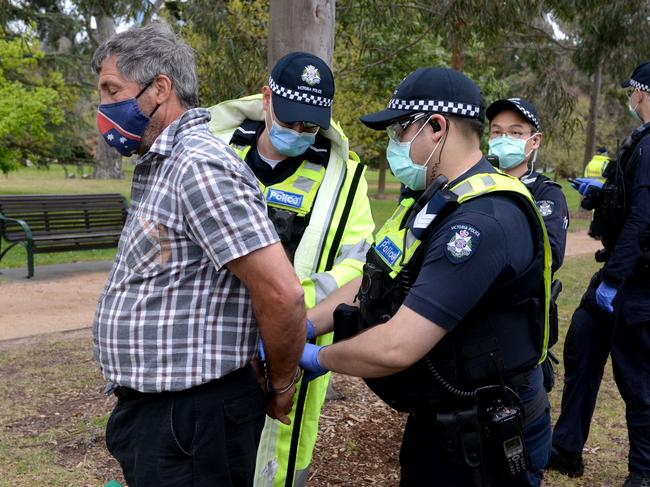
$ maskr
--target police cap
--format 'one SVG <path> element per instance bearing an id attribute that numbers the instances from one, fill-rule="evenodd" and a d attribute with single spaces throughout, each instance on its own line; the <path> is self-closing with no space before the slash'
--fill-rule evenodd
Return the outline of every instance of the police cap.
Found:
<path id="1" fill-rule="evenodd" d="M 272 92 L 272 100 L 273 110 L 278 119 L 283 122 L 289 124 L 297 122 L 308 122 L 316 124 L 324 129 L 328 129 L 330 124 L 335 86 L 332 72 L 328 65 L 323 60 L 316 56 L 305 52 L 293 52 L 284 56 L 275 64 L 268 81 L 268 85 Z"/>
<path id="2" fill-rule="evenodd" d="M 463 74 L 453 69 L 438 67 L 430 68 L 420 68 L 408 75 L 397 87 L 385 110 L 362 116 L 360 120 L 371 129 L 383 130 L 393 122 L 415 113 L 428 112 L 450 114 L 484 121 L 484 109 L 481 92 L 477 85 Z"/>
<path id="3" fill-rule="evenodd" d="M 534 126 L 538 132 L 541 128 L 540 119 L 533 104 L 522 98 L 511 98 L 507 99 L 501 99 L 494 102 L 487 108 L 486 113 L 488 120 L 492 121 L 495 116 L 502 111 L 511 110 L 521 114 L 530 124 Z"/>
<path id="4" fill-rule="evenodd" d="M 646 92 L 650 92 L 650 61 L 648 61 L 638 65 L 634 70 L 630 78 L 624 81 L 621 85 L 624 88 L 630 87 L 630 86 Z"/>

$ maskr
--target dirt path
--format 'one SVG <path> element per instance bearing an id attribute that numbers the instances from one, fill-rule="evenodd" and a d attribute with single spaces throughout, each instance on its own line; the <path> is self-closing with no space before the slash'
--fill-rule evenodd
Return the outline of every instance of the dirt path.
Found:
<path id="1" fill-rule="evenodd" d="M 20 338 L 38 334 L 72 330 L 91 326 L 97 300 L 111 264 L 106 262 L 97 264 L 88 263 L 65 266 L 44 266 L 36 269 L 36 277 L 30 280 L 24 279 L 24 272 L 20 270 L 5 271 L 0 278 L 0 341 Z M 566 257 L 594 253 L 599 247 L 599 243 L 588 237 L 586 233 L 576 232 L 569 234 L 566 253 Z"/>

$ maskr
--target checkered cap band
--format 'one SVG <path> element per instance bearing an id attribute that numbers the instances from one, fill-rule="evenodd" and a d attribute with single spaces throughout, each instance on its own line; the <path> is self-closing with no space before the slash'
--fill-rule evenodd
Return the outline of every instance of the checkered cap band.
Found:
<path id="1" fill-rule="evenodd" d="M 518 103 L 518 99 L 509 99 L 509 101 L 513 102 L 524 115 L 531 121 L 532 121 L 535 126 L 535 127 L 538 131 L 540 127 L 540 122 L 536 116 L 528 110 Z"/>
<path id="2" fill-rule="evenodd" d="M 281 86 L 274 81 L 272 77 L 269 77 L 269 86 L 272 92 L 282 97 L 296 102 L 312 104 L 312 105 L 326 107 L 331 107 L 333 99 L 292 90 L 288 88 Z"/>
<path id="3" fill-rule="evenodd" d="M 638 82 L 633 79 L 630 79 L 630 85 L 641 90 L 646 92 L 650 92 L 650 88 L 648 85 Z"/>
<path id="4" fill-rule="evenodd" d="M 471 117 L 478 117 L 480 110 L 480 106 L 464 103 L 453 102 L 434 100 L 405 100 L 394 98 L 389 101 L 387 108 L 389 109 L 414 111 L 451 113 Z"/>

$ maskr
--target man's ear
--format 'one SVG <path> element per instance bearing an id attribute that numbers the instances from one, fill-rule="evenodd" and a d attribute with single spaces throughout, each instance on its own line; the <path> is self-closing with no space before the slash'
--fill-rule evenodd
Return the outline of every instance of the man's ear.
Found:
<path id="1" fill-rule="evenodd" d="M 270 86 L 265 85 L 262 89 L 262 104 L 263 110 L 268 111 L 270 106 L 272 93 L 270 88 L 268 87 Z"/>
<path id="2" fill-rule="evenodd" d="M 541 145 L 543 138 L 543 133 L 541 132 L 536 132 L 538 133 L 534 136 L 533 143 L 533 149 L 538 149 L 542 146 Z"/>
<path id="3" fill-rule="evenodd" d="M 443 115 L 439 114 L 433 114 L 429 122 L 432 127 L 434 134 L 434 139 L 436 142 L 445 135 L 448 129 L 448 121 Z"/>
<path id="4" fill-rule="evenodd" d="M 170 78 L 163 74 L 159 74 L 154 80 L 152 84 L 152 89 L 156 103 L 157 104 L 161 104 L 165 102 L 169 99 L 173 92 L 172 82 Z"/>

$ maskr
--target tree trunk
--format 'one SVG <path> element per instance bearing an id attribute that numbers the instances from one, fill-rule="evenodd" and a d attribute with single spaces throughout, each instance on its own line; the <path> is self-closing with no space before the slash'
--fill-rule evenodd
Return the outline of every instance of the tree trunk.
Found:
<path id="1" fill-rule="evenodd" d="M 311 53 L 322 59 L 332 68 L 333 58 L 335 22 L 335 0 L 302 0 L 298 2 L 291 0 L 270 0 L 270 6 L 268 38 L 268 64 L 270 70 L 281 57 L 292 51 L 303 51 Z"/>
<path id="2" fill-rule="evenodd" d="M 378 186 L 378 192 L 376 198 L 379 199 L 386 199 L 386 194 L 385 190 L 386 186 L 386 181 L 387 161 L 385 153 L 381 153 L 379 161 Z"/>
<path id="3" fill-rule="evenodd" d="M 464 57 L 464 45 L 462 37 L 459 30 L 455 29 L 449 33 L 449 43 L 452 56 L 451 59 L 451 67 L 456 70 L 463 71 L 465 58 Z"/>
<path id="4" fill-rule="evenodd" d="M 597 121 L 599 100 L 602 82 L 602 71 L 603 59 L 599 58 L 595 73 L 593 75 L 590 99 L 590 105 L 588 121 L 586 131 L 586 136 L 585 149 L 583 161 L 583 169 L 584 169 L 593 156 L 595 151 L 596 139 L 596 125 Z"/>
<path id="5" fill-rule="evenodd" d="M 111 147 L 106 143 L 101 135 L 99 135 L 97 141 L 96 159 L 97 161 L 93 173 L 93 179 L 120 179 L 124 178 L 124 173 L 122 169 L 122 163 L 121 156 L 117 150 Z"/>
<path id="6" fill-rule="evenodd" d="M 124 175 L 122 168 L 122 164 L 121 155 L 114 149 L 107 145 L 102 136 L 100 135 L 97 140 L 96 159 L 96 163 L 92 178 L 99 179 L 122 179 Z M 97 28 L 96 35 L 96 39 L 100 44 L 109 39 L 115 34 L 115 22 L 113 17 L 103 12 L 98 12 L 95 17 Z"/>

